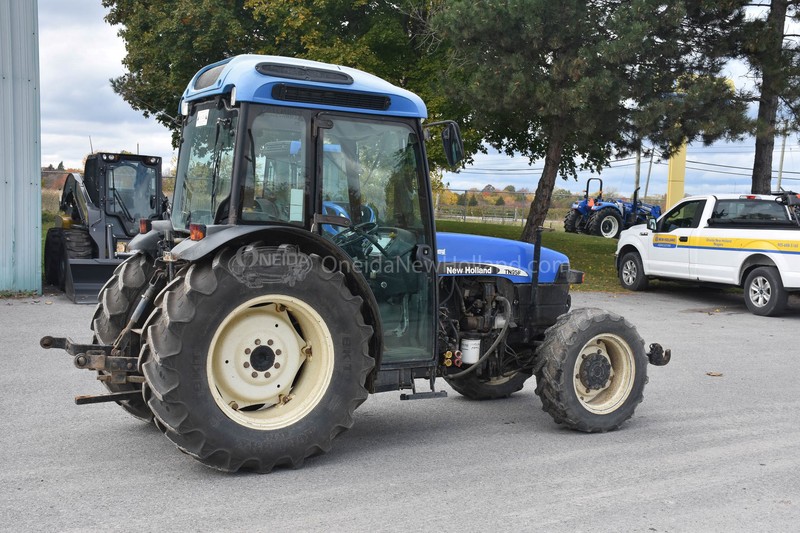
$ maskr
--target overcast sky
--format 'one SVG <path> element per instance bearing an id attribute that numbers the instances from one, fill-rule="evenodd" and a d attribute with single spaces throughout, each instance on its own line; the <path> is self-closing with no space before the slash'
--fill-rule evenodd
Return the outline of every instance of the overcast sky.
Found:
<path id="1" fill-rule="evenodd" d="M 173 156 L 170 132 L 153 118 L 145 119 L 110 88 L 109 80 L 124 73 L 121 61 L 125 54 L 124 45 L 116 30 L 103 20 L 106 11 L 97 0 L 39 0 L 42 137 L 42 166 L 63 164 L 67 167 L 79 168 L 83 159 L 90 151 L 90 138 L 95 151 L 131 151 L 163 157 L 166 171 Z M 732 192 L 744 193 L 750 190 L 749 170 L 753 161 L 753 144 L 752 140 L 738 144 L 719 144 L 709 148 L 689 146 L 685 192 L 692 194 Z M 541 161 L 529 166 L 526 158 L 491 154 L 477 156 L 474 164 L 458 173 L 446 173 L 445 180 L 454 188 L 484 187 L 488 183 L 500 188 L 507 185 L 534 190 L 541 172 Z M 632 193 L 635 171 L 632 159 L 614 164 L 602 174 L 606 189 L 628 195 Z M 784 164 L 784 188 L 800 189 L 800 148 L 797 138 L 789 137 Z M 653 164 L 649 189 L 650 194 L 665 194 L 666 188 L 667 164 Z M 590 174 L 581 172 L 578 182 L 558 180 L 557 186 L 578 192 Z M 728 73 L 739 87 L 748 82 L 741 66 L 732 66 Z M 645 185 L 649 160 L 644 160 L 642 170 L 642 190 Z M 781 140 L 777 138 L 774 168 L 778 168 Z M 734 168 L 711 165 L 726 165 Z"/>

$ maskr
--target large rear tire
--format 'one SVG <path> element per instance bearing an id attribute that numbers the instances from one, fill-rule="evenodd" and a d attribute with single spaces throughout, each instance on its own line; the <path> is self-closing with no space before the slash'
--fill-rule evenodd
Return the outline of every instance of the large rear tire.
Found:
<path id="1" fill-rule="evenodd" d="M 564 221 L 564 228 L 565 232 L 576 233 L 579 219 L 581 218 L 581 214 L 578 210 L 574 209 L 570 209 L 565 216 Z"/>
<path id="2" fill-rule="evenodd" d="M 48 229 L 45 240 L 44 255 L 45 282 L 49 284 L 58 287 L 63 287 L 62 266 L 64 252 L 63 251 L 63 229 L 54 227 Z"/>
<path id="3" fill-rule="evenodd" d="M 129 258 L 118 266 L 111 277 L 98 294 L 98 303 L 92 321 L 91 328 L 94 332 L 96 342 L 109 345 L 113 343 L 127 324 L 142 295 L 147 289 L 149 280 L 154 270 L 153 261 L 144 254 L 138 254 Z M 147 421 L 152 421 L 152 413 L 142 397 L 136 399 L 117 402 L 124 410 L 137 418 Z M 103 381 L 104 386 L 111 392 L 141 391 L 143 385 L 134 383 L 116 384 Z M 128 344 L 135 349 L 140 346 L 141 340 L 136 332 L 131 332 Z M 133 356 L 139 356 L 137 351 Z"/>
<path id="4" fill-rule="evenodd" d="M 457 392 L 463 396 L 473 400 L 487 400 L 492 399 L 505 398 L 522 389 L 526 380 L 532 376 L 529 372 L 518 371 L 514 371 L 501 376 L 489 378 L 483 376 L 479 376 L 474 372 L 463 377 L 457 379 L 445 377 L 445 381 Z"/>
<path id="5" fill-rule="evenodd" d="M 591 215 L 589 222 L 587 224 L 589 234 L 601 236 L 605 238 L 617 238 L 622 230 L 623 225 L 621 216 L 618 210 L 612 207 L 606 207 Z"/>
<path id="6" fill-rule="evenodd" d="M 224 471 L 251 470 L 267 472 L 280 465 L 299 467 L 307 457 L 328 451 L 334 437 L 353 425 L 353 411 L 368 397 L 364 382 L 375 363 L 367 347 L 373 330 L 362 321 L 362 299 L 348 291 L 342 273 L 325 271 L 317 256 L 309 256 L 290 247 L 265 249 L 270 259 L 244 268 L 235 262 L 244 255 L 229 249 L 221 251 L 211 260 L 191 265 L 182 275 L 182 280 L 164 289 L 144 332 L 148 355 L 142 369 L 149 387 L 146 396 L 160 428 L 180 449 L 207 465 Z"/>
<path id="7" fill-rule="evenodd" d="M 538 350 L 541 363 L 536 375 L 537 384 L 536 391 L 542 402 L 542 408 L 558 423 L 583 432 L 604 432 L 616 429 L 632 416 L 637 405 L 642 401 L 648 361 L 642 340 L 634 326 L 618 315 L 598 309 L 576 309 L 560 317 L 554 326 L 546 331 L 545 340 Z"/>

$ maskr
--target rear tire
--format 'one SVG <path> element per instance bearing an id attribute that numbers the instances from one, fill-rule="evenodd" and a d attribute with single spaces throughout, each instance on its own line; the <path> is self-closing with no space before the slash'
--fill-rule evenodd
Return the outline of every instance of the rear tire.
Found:
<path id="1" fill-rule="evenodd" d="M 754 269 L 748 274 L 744 286 L 744 297 L 747 308 L 755 315 L 764 316 L 777 316 L 783 312 L 788 300 L 788 294 L 783 286 L 778 270 L 773 267 L 759 267 Z"/>
<path id="2" fill-rule="evenodd" d="M 581 214 L 578 210 L 574 209 L 570 209 L 565 216 L 564 221 L 564 228 L 565 232 L 572 233 L 577 233 L 577 228 L 578 222 L 581 216 Z"/>
<path id="3" fill-rule="evenodd" d="M 640 255 L 636 252 L 626 252 L 623 256 L 620 262 L 620 267 L 618 273 L 618 277 L 622 287 L 632 291 L 641 291 L 647 289 L 649 281 L 644 271 L 642 261 Z"/>
<path id="4" fill-rule="evenodd" d="M 579 431 L 592 433 L 615 430 L 633 415 L 636 407 L 643 399 L 643 390 L 647 380 L 646 372 L 648 361 L 642 340 L 634 326 L 618 315 L 598 309 L 578 309 L 560 317 L 554 326 L 546 331 L 544 343 L 539 347 L 540 367 L 536 374 L 536 394 L 541 398 L 543 410 L 552 416 L 555 422 Z"/>
<path id="5" fill-rule="evenodd" d="M 129 258 L 118 266 L 111 277 L 98 294 L 98 303 L 92 321 L 91 328 L 94 332 L 95 342 L 108 345 L 113 344 L 128 322 L 142 295 L 147 289 L 149 280 L 154 270 L 153 261 L 143 254 L 138 254 Z M 152 420 L 152 413 L 142 397 L 136 399 L 117 402 L 123 409 L 135 417 L 148 422 Z M 116 384 L 103 381 L 104 386 L 111 392 L 142 391 L 142 385 L 132 383 Z M 131 332 L 128 346 L 138 347 L 142 344 L 138 334 Z M 138 351 L 130 355 L 139 356 Z"/>
<path id="6" fill-rule="evenodd" d="M 618 238 L 622 228 L 622 219 L 618 210 L 612 207 L 605 207 L 592 215 L 587 225 L 589 234 L 601 236 L 605 238 Z"/>
<path id="7" fill-rule="evenodd" d="M 522 389 L 526 380 L 531 377 L 531 372 L 517 371 L 500 377 L 487 378 L 479 376 L 474 372 L 462 378 L 457 379 L 445 377 L 445 381 L 457 392 L 463 396 L 472 400 L 488 400 L 508 397 L 512 394 Z"/>
<path id="8" fill-rule="evenodd" d="M 373 331 L 362 319 L 362 300 L 346 288 L 343 274 L 324 270 L 317 256 L 309 256 L 290 247 L 270 248 L 271 261 L 244 268 L 234 262 L 243 256 L 230 248 L 217 253 L 213 260 L 189 265 L 181 281 L 165 288 L 144 332 L 148 358 L 143 364 L 148 402 L 163 432 L 180 449 L 205 464 L 224 471 L 251 470 L 267 472 L 280 465 L 299 467 L 307 457 L 329 451 L 333 438 L 353 425 L 353 412 L 367 397 L 365 382 L 375 362 L 367 347 Z"/>
<path id="9" fill-rule="evenodd" d="M 56 287 L 63 287 L 62 269 L 63 255 L 63 229 L 54 227 L 48 229 L 45 240 L 44 257 L 45 282 Z"/>

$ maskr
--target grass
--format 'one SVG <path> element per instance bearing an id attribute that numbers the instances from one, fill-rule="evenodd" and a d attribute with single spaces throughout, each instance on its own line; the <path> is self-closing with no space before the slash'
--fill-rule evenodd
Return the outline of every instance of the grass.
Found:
<path id="1" fill-rule="evenodd" d="M 617 276 L 614 261 L 617 240 L 600 237 L 568 233 L 561 231 L 545 231 L 542 236 L 542 245 L 565 254 L 569 257 L 571 268 L 585 272 L 585 283 L 571 287 L 573 291 L 599 291 L 622 292 Z M 436 222 L 437 231 L 444 231 L 489 236 L 518 240 L 521 233 L 521 227 L 442 220 Z"/>

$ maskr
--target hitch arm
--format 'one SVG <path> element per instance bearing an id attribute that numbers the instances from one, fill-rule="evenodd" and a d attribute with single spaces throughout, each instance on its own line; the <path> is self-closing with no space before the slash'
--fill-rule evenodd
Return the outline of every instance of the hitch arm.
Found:
<path id="1" fill-rule="evenodd" d="M 139 372 L 137 357 L 127 357 L 112 355 L 114 346 L 108 345 L 75 343 L 68 338 L 44 336 L 40 341 L 40 347 L 47 349 L 55 348 L 64 350 L 74 358 L 73 362 L 77 368 L 107 372 L 111 374 L 109 381 L 116 383 L 123 383 L 127 382 L 125 374 Z"/>

